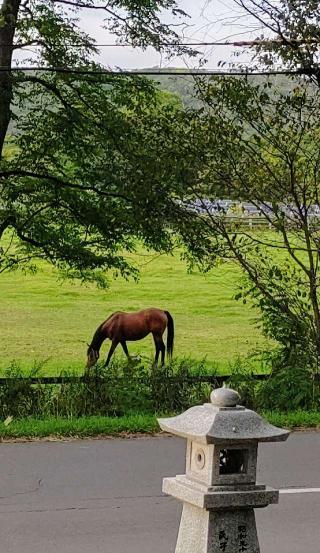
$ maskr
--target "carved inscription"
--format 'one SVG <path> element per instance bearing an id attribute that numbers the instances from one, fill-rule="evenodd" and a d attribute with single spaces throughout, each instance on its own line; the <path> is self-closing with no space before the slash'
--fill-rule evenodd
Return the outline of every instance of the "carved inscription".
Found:
<path id="1" fill-rule="evenodd" d="M 239 525 L 238 528 L 238 538 L 239 550 L 238 548 L 239 553 L 243 553 L 248 551 L 249 549 L 248 538 L 247 533 L 247 529 L 246 525 Z"/>
<path id="2" fill-rule="evenodd" d="M 220 530 L 222 531 L 219 531 L 219 547 L 220 551 L 225 552 L 226 552 L 227 547 L 229 539 L 224 530 Z"/>

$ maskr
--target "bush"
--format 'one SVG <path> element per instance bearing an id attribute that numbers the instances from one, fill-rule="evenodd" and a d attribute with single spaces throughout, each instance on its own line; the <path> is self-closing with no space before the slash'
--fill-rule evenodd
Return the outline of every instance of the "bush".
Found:
<path id="1" fill-rule="evenodd" d="M 235 297 L 245 303 L 248 297 L 253 301 L 253 305 L 259 309 L 260 315 L 257 324 L 262 330 L 263 334 L 277 345 L 269 355 L 268 363 L 273 373 L 287 369 L 296 369 L 296 367 L 304 367 L 310 371 L 317 372 L 320 365 L 319 336 L 314 318 L 308 282 L 306 282 L 303 272 L 286 261 L 273 264 L 258 248 L 255 252 L 257 257 L 256 264 L 256 269 L 261 287 L 247 277 L 243 278 L 239 291 Z"/>
<path id="2" fill-rule="evenodd" d="M 190 381 L 190 377 L 206 373 L 203 362 L 198 363 L 187 359 L 176 360 L 164 367 L 155 368 L 144 359 L 123 364 L 115 360 L 108 368 L 98 364 L 90 377 L 81 379 L 70 373 L 61 375 L 66 379 L 61 384 L 45 385 L 40 382 L 40 366 L 33 368 L 27 376 L 14 362 L 5 373 L 7 380 L 0 388 L 0 417 L 5 419 L 9 416 L 20 418 L 31 416 L 36 417 L 75 417 L 99 415 L 104 416 L 121 416 L 133 413 L 167 413 L 185 410 L 191 406 L 208 400 L 212 387 L 206 383 Z M 39 382 L 31 383 L 26 377 L 39 378 Z"/>
<path id="3" fill-rule="evenodd" d="M 30 414 L 37 416 L 46 416 L 50 414 L 50 403 L 51 393 L 50 389 L 39 384 L 33 385 L 25 379 L 21 380 L 22 373 L 18 365 L 14 361 L 5 372 L 5 377 L 7 380 L 0 388 L 0 416 L 4 418 L 11 416 L 20 418 Z M 28 376 L 31 378 L 39 377 L 43 364 L 36 364 L 32 369 Z"/>
<path id="4" fill-rule="evenodd" d="M 294 411 L 299 409 L 306 410 L 316 410 L 320 405 L 320 396 L 319 381 L 314 379 L 312 373 L 302 366 L 301 368 L 285 368 L 279 369 L 257 388 L 256 397 L 256 402 L 260 408 L 271 410 L 278 410 L 282 412 Z"/>
<path id="5" fill-rule="evenodd" d="M 84 416 L 104 416 L 119 417 L 136 413 L 152 414 L 161 413 L 180 413 L 192 406 L 209 401 L 210 393 L 215 386 L 214 382 L 215 370 L 208 371 L 203 362 L 195 362 L 189 359 L 177 359 L 164 367 L 155 368 L 145 359 L 124 364 L 116 360 L 107 368 L 99 364 L 89 378 L 79 378 L 71 374 L 63 374 L 61 384 L 41 384 L 40 379 L 41 365 L 35 366 L 29 374 L 36 382 L 32 384 L 16 364 L 12 364 L 5 373 L 6 381 L 0 388 L 0 418 L 5 419 L 10 416 L 17 418 L 34 417 L 43 418 L 54 417 L 77 418 Z M 257 379 L 252 359 L 237 359 L 230 367 L 230 376 L 226 385 L 239 391 L 242 404 L 257 411 L 268 410 L 283 412 L 299 410 L 317 410 L 320 406 L 320 381 L 307 367 L 285 368 L 269 373 L 264 380 Z M 195 376 L 210 376 L 211 383 L 191 380 Z"/>
<path id="6" fill-rule="evenodd" d="M 152 371 L 150 382 L 152 394 L 152 407 L 155 412 L 180 412 L 194 405 L 208 401 L 212 388 L 208 383 L 190 381 L 189 377 L 196 376 L 202 376 L 208 373 L 203 362 L 196 363 L 188 359 L 182 359 L 173 361 L 165 367 Z M 210 376 L 215 375 L 211 369 Z"/>
<path id="7" fill-rule="evenodd" d="M 238 359 L 230 368 L 231 376 L 228 382 L 228 386 L 237 390 L 241 397 L 241 403 L 247 407 L 256 410 L 276 410 L 283 413 L 291 411 L 302 410 L 317 410 L 320 406 L 320 381 L 314 373 L 305 367 L 296 368 L 290 367 L 278 368 L 277 371 L 269 372 L 265 379 L 257 379 L 254 374 L 250 362 L 250 358 L 244 361 Z"/>

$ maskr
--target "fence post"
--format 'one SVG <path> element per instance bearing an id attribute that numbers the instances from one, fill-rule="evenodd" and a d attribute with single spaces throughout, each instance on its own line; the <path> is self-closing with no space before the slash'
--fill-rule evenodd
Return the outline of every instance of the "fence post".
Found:
<path id="1" fill-rule="evenodd" d="M 186 474 L 163 480 L 163 491 L 183 502 L 183 510 L 175 553 L 260 553 L 255 520 L 254 508 L 264 507 L 279 500 L 279 491 L 256 483 L 256 472 L 258 443 L 266 441 L 283 441 L 287 439 L 289 432 L 271 425 L 256 413 L 239 405 L 239 395 L 235 390 L 220 388 L 213 391 L 211 395 L 211 403 L 191 408 L 181 415 L 165 419 L 159 419 L 160 426 L 164 430 L 187 439 Z"/>

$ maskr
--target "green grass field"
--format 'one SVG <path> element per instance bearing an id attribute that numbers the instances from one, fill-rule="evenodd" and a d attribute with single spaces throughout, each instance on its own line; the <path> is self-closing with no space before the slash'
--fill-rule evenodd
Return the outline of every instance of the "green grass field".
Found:
<path id="1" fill-rule="evenodd" d="M 222 373 L 227 370 L 229 362 L 266 342 L 253 324 L 257 314 L 251 307 L 233 299 L 240 276 L 239 270 L 231 263 L 222 264 L 207 274 L 193 273 L 188 275 L 185 264 L 177 257 L 149 255 L 145 253 L 134 258 L 141 271 L 141 280 L 137 283 L 120 279 L 112 281 L 108 290 L 100 290 L 96 287 L 57 281 L 57 276 L 49 266 L 44 264 L 35 276 L 18 273 L 8 273 L 0 276 L 0 290 L 1 294 L 0 319 L 1 353 L 0 370 L 4 370 L 15 359 L 23 369 L 29 369 L 35 361 L 47 360 L 43 372 L 47 374 L 59 374 L 62 369 L 82 372 L 85 362 L 86 342 L 90 342 L 95 328 L 114 310 L 132 311 L 151 306 L 169 310 L 174 317 L 176 334 L 175 355 L 199 359 L 206 358 L 208 365 L 216 365 Z M 128 343 L 130 354 L 154 355 L 151 335 L 141 342 Z M 106 342 L 101 350 L 104 356 L 109 346 Z M 120 347 L 116 355 L 123 355 Z"/>
<path id="2" fill-rule="evenodd" d="M 14 420 L 8 426 L 0 420 L 0 435 L 2 440 L 31 439 L 37 439 L 45 437 L 51 437 L 56 439 L 68 437 L 79 438 L 84 438 L 94 436 L 112 436 L 129 437 L 133 434 L 136 435 L 140 433 L 147 434 L 159 433 L 160 429 L 155 415 L 137 414 L 120 417 L 106 417 L 98 416 L 74 418 L 50 418 L 38 419 L 30 417 L 26 419 Z M 290 429 L 299 429 L 314 428 L 319 429 L 320 425 L 320 413 L 317 411 L 295 411 L 286 413 L 282 413 L 273 411 L 265 411 L 261 413 L 271 424 Z"/>

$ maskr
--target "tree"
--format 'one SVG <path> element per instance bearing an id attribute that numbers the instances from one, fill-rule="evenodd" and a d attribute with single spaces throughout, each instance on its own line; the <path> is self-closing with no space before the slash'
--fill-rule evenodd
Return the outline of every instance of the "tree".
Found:
<path id="1" fill-rule="evenodd" d="M 280 0 L 276 2 L 271 2 L 267 0 L 234 0 L 235 4 L 258 23 L 262 30 L 261 38 L 266 40 L 255 47 L 255 54 L 252 59 L 258 61 L 258 67 L 262 66 L 272 68 L 280 61 L 283 68 L 299 72 L 304 75 L 319 87 L 320 83 L 319 53 L 320 43 L 320 19 L 319 2 L 315 0 Z"/>
<path id="2" fill-rule="evenodd" d="M 202 167 L 195 182 L 185 187 L 181 197 L 191 227 L 195 219 L 200 230 L 197 242 L 190 230 L 181 234 L 190 256 L 209 267 L 219 259 L 233 259 L 242 268 L 246 278 L 239 295 L 245 301 L 249 294 L 262 311 L 262 324 L 267 335 L 276 340 L 281 347 L 276 362 L 307 365 L 316 371 L 320 362 L 320 347 L 319 270 L 320 248 L 319 200 L 320 180 L 319 167 L 320 159 L 319 144 L 320 96 L 307 86 L 298 86 L 289 92 L 279 92 L 267 82 L 257 85 L 241 78 L 218 78 L 208 83 L 198 82 L 200 94 L 207 107 L 199 119 L 198 150 L 202 152 Z M 255 205 L 258 216 L 258 228 L 251 229 L 241 211 L 241 201 Z M 218 198 L 230 198 L 238 208 L 238 217 L 223 209 L 212 209 L 212 203 Z"/>
<path id="3" fill-rule="evenodd" d="M 169 9 L 174 15 L 185 16 L 172 0 L 149 0 L 145 2 L 53 0 L 4 0 L 0 10 L 0 272 L 27 264 L 37 256 L 49 260 L 70 276 L 77 276 L 83 279 L 96 279 L 103 285 L 105 270 L 112 268 L 126 275 L 133 269 L 123 256 L 123 250 L 132 250 L 137 239 L 157 249 L 171 247 L 172 239 L 162 216 L 163 210 L 170 214 L 170 202 L 166 191 L 181 174 L 165 157 L 170 148 L 159 149 L 163 141 L 171 142 L 174 131 L 174 118 L 181 108 L 177 102 L 165 100 L 150 81 L 134 76 L 103 75 L 99 66 L 90 59 L 96 51 L 95 40 L 79 30 L 77 16 L 82 9 L 100 10 L 106 26 L 119 35 L 119 40 L 130 40 L 134 46 L 165 48 L 168 41 L 177 51 L 178 34 L 160 21 L 160 10 Z M 10 71 L 13 53 L 25 46 L 37 46 L 38 66 L 49 70 L 45 72 Z M 58 67 L 73 67 L 73 72 L 54 70 Z M 14 127 L 14 137 L 10 131 Z"/>
<path id="4" fill-rule="evenodd" d="M 38 61 L 40 65 L 48 67 L 61 66 L 85 67 L 89 62 L 92 55 L 97 52 L 94 39 L 79 30 L 77 16 L 83 10 L 98 10 L 104 19 L 105 27 L 111 29 L 123 41 L 128 40 L 135 46 L 147 47 L 151 45 L 158 49 L 165 48 L 169 41 L 174 50 L 185 51 L 179 44 L 179 38 L 176 32 L 169 26 L 161 22 L 159 15 L 162 9 L 171 10 L 173 16 L 187 16 L 184 12 L 177 8 L 175 0 L 147 0 L 142 3 L 138 1 L 121 1 L 105 2 L 101 0 L 28 0 L 4 0 L 0 9 L 0 67 L 2 68 L 0 82 L 0 153 L 6 135 L 11 115 L 10 107 L 13 96 L 13 80 L 10 70 L 14 52 L 27 46 L 36 46 L 38 50 Z"/>
<path id="5" fill-rule="evenodd" d="M 186 232 L 182 235 L 192 260 L 196 259 L 208 266 L 222 258 L 232 258 L 242 268 L 245 279 L 237 297 L 246 301 L 248 295 L 261 310 L 261 321 L 265 333 L 278 342 L 279 347 L 273 358 L 273 366 L 279 368 L 303 366 L 317 372 L 320 360 L 319 303 L 319 133 L 319 88 L 320 83 L 319 62 L 319 2 L 311 2 L 284 0 L 275 3 L 264 0 L 235 0 L 236 4 L 257 21 L 262 28 L 261 43 L 254 48 L 253 61 L 257 68 L 276 69 L 280 61 L 283 68 L 301 75 L 293 77 L 291 89 L 280 92 L 271 79 L 255 81 L 250 78 L 215 79 L 208 84 L 197 81 L 199 95 L 207 107 L 202 118 L 203 136 L 199 133 L 199 148 L 202 152 L 203 166 L 191 188 L 185 190 L 186 208 L 191 222 L 195 217 L 199 230 L 199 218 L 202 222 L 200 240 L 204 247 L 198 247 Z M 232 198 L 239 212 L 243 200 L 254 204 L 264 226 L 255 230 L 250 229 L 243 218 L 231 220 L 230 213 L 210 209 L 209 199 Z M 191 214 L 190 205 L 194 206 Z"/>

